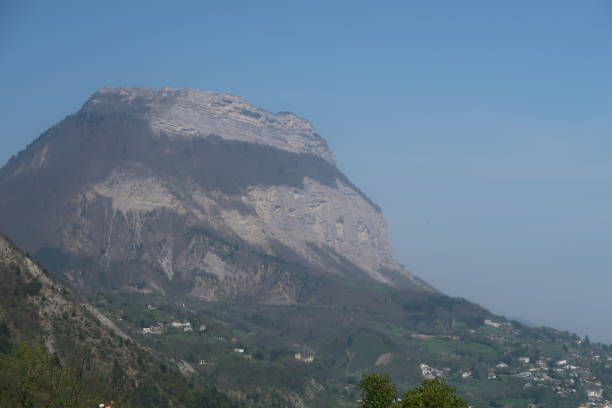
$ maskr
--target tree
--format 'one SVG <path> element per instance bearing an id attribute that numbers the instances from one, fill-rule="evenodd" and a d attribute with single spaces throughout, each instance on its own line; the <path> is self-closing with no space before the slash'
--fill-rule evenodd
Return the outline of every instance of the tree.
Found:
<path id="1" fill-rule="evenodd" d="M 396 389 L 388 375 L 376 374 L 371 374 L 364 377 L 357 387 L 362 393 L 362 398 L 361 407 L 366 408 L 468 408 L 467 402 L 455 394 L 455 390 L 446 384 L 443 380 L 439 379 L 426 380 L 419 386 L 413 390 L 406 392 L 402 400 L 398 400 Z"/>
<path id="2" fill-rule="evenodd" d="M 455 394 L 455 390 L 446 384 L 443 380 L 437 379 L 433 379 L 425 381 L 415 389 L 406 393 L 400 405 L 401 408 L 468 408 L 467 402 Z"/>
<path id="3" fill-rule="evenodd" d="M 29 408 L 33 407 L 64 408 L 77 408 L 85 406 L 93 406 L 94 402 L 98 400 L 96 392 L 91 390 L 86 383 L 95 384 L 94 380 L 84 378 L 83 373 L 85 367 L 64 367 L 56 356 L 46 353 L 42 346 L 33 346 L 23 343 L 14 347 L 9 354 L 0 355 L 0 407 Z"/>
<path id="4" fill-rule="evenodd" d="M 397 393 L 395 387 L 391 382 L 390 376 L 386 375 L 374 373 L 363 377 L 362 381 L 356 386 L 362 393 L 362 398 L 361 407 L 366 408 L 387 408 L 393 405 L 397 398 Z"/>

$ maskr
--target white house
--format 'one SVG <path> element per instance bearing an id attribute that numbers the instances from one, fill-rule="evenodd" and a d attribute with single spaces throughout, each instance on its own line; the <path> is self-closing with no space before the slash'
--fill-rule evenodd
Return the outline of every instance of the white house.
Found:
<path id="1" fill-rule="evenodd" d="M 171 322 L 171 327 L 176 328 L 181 328 L 185 330 L 187 328 L 192 329 L 191 324 L 192 323 L 186 322 L 187 323 L 175 322 Z"/>
<path id="2" fill-rule="evenodd" d="M 490 326 L 497 328 L 500 328 L 502 325 L 502 323 L 493 321 L 489 319 L 485 319 L 484 324 Z"/>
<path id="3" fill-rule="evenodd" d="M 162 328 L 158 326 L 154 326 L 152 327 L 148 327 L 142 328 L 142 333 L 145 334 L 162 334 Z"/>
<path id="4" fill-rule="evenodd" d="M 518 359 L 521 363 L 528 364 L 530 362 L 530 358 L 528 357 L 519 357 Z"/>

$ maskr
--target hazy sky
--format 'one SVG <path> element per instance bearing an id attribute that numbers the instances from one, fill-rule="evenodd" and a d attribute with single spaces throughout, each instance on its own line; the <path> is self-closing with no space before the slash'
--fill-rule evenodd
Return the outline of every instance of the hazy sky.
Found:
<path id="1" fill-rule="evenodd" d="M 292 111 L 312 121 L 335 153 L 340 168 L 386 211 L 396 255 L 409 269 L 447 293 L 468 298 L 499 313 L 585 334 L 612 343 L 612 4 L 609 0 L 417 1 L 94 1 L 37 1 L 5 0 L 0 1 L 0 164 L 4 162 L 50 126 L 78 109 L 91 93 L 103 85 L 131 85 L 189 87 L 239 94 L 257 106 L 273 111 Z"/>

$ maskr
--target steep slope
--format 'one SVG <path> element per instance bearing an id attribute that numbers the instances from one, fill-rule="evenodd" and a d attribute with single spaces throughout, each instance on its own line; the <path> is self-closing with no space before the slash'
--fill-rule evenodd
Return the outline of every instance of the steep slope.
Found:
<path id="1" fill-rule="evenodd" d="M 4 236 L 0 235 L 0 291 L 2 295 L 0 302 L 0 317 L 9 327 L 14 342 L 29 341 L 44 344 L 48 351 L 66 355 L 75 344 L 74 338 L 78 338 L 80 343 L 90 345 L 95 359 L 108 364 L 104 355 L 110 349 L 116 350 L 116 357 L 122 360 L 130 360 L 129 351 L 122 345 L 126 342 L 131 343 L 131 339 L 103 315 L 62 285 L 51 278 L 48 273 L 20 251 Z"/>
<path id="2" fill-rule="evenodd" d="M 179 374 L 176 360 L 167 360 L 165 364 L 137 343 L 103 314 L 57 280 L 14 246 L 8 238 L 0 234 L 0 334 L 0 359 L 19 343 L 39 344 L 59 362 L 50 359 L 51 366 L 39 366 L 51 370 L 58 366 L 70 370 L 75 374 L 61 379 L 51 378 L 53 385 L 51 395 L 45 395 L 43 382 L 46 372 L 35 372 L 36 361 L 27 359 L 20 362 L 24 366 L 15 365 L 10 356 L 5 360 L 14 364 L 0 364 L 0 405 L 11 402 L 11 393 L 21 394 L 25 389 L 28 397 L 39 403 L 31 406 L 45 406 L 45 397 L 55 397 L 55 406 L 93 406 L 103 400 L 113 400 L 125 407 L 145 406 L 158 407 L 194 407 L 206 402 L 212 402 L 221 407 L 230 407 L 234 406 L 227 397 L 207 388 L 201 383 L 196 383 Z M 57 403 L 57 395 L 69 391 L 73 391 L 72 404 Z M 32 381 L 32 388 L 28 389 L 20 381 Z"/>
<path id="3" fill-rule="evenodd" d="M 429 291 L 434 290 L 408 272 L 393 258 L 387 236 L 386 223 L 380 210 L 335 167 L 332 154 L 310 123 L 290 113 L 273 114 L 251 106 L 239 97 L 203 91 L 120 87 L 101 89 L 89 99 L 82 109 L 46 132 L 0 171 L 0 224 L 16 241 L 51 266 L 63 270 L 75 284 L 92 287 L 98 285 L 149 293 L 186 294 L 208 300 L 243 299 L 284 304 L 312 301 L 313 294 L 305 282 L 314 277 L 385 283 L 392 286 Z"/>

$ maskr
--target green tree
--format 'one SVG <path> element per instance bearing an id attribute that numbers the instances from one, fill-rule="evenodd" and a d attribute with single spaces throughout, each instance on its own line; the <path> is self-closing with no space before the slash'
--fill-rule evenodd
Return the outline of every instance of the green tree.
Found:
<path id="1" fill-rule="evenodd" d="M 406 393 L 400 405 L 401 408 L 468 408 L 467 402 L 455 394 L 455 390 L 446 384 L 443 380 L 437 379 L 433 379 L 425 381 L 415 389 Z"/>
<path id="2" fill-rule="evenodd" d="M 41 346 L 32 346 L 22 343 L 13 348 L 9 354 L 0 355 L 0 407 L 31 408 L 37 407 L 58 408 L 78 408 L 92 405 L 97 399 L 84 385 L 81 370 L 63 367 L 57 357 L 45 352 Z"/>
<path id="3" fill-rule="evenodd" d="M 402 400 L 398 400 L 396 389 L 388 375 L 376 374 L 371 374 L 364 377 L 357 387 L 362 393 L 361 407 L 366 408 L 468 408 L 467 402 L 455 394 L 455 390 L 449 386 L 442 380 L 438 379 L 426 380 L 419 386 L 413 390 L 406 392 Z"/>
<path id="4" fill-rule="evenodd" d="M 363 377 L 362 381 L 356 386 L 362 393 L 362 398 L 361 407 L 366 408 L 387 408 L 393 405 L 397 398 L 397 393 L 394 385 L 393 385 L 389 376 L 375 373 Z"/>

